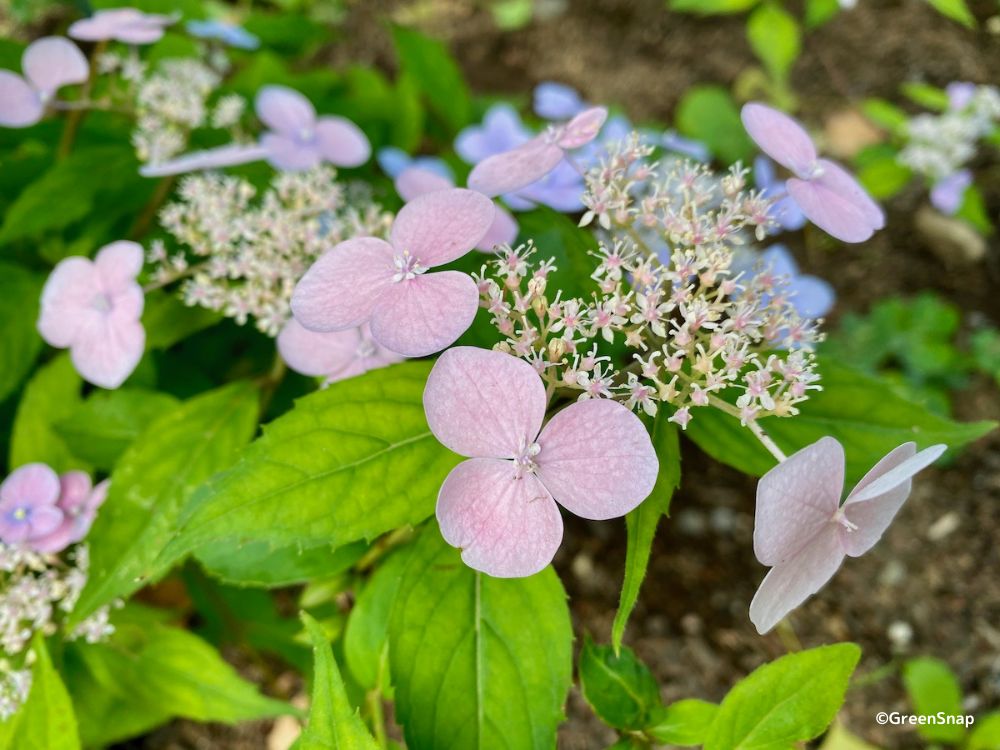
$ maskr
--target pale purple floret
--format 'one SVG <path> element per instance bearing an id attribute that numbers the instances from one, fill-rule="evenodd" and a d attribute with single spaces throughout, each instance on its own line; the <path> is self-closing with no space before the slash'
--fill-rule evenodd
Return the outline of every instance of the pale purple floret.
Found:
<path id="1" fill-rule="evenodd" d="M 264 86 L 257 94 L 255 105 L 258 116 L 269 129 L 260 138 L 258 144 L 233 144 L 203 151 L 190 153 L 165 163 L 146 165 L 139 172 L 145 176 L 164 176 L 237 165 L 264 159 L 277 169 L 288 171 L 308 170 L 324 162 L 343 167 L 356 167 L 367 161 L 371 152 L 369 141 L 362 131 L 348 119 L 337 116 L 318 116 L 311 102 L 298 92 L 286 86 Z"/>
<path id="2" fill-rule="evenodd" d="M 60 495 L 57 506 L 63 512 L 63 518 L 60 524 L 51 532 L 34 540 L 31 546 L 37 551 L 45 553 L 56 553 L 85 538 L 96 517 L 97 511 L 106 499 L 111 481 L 106 480 L 93 487 L 89 475 L 80 471 L 71 471 L 60 476 Z"/>
<path id="3" fill-rule="evenodd" d="M 117 8 L 96 11 L 92 16 L 77 21 L 70 25 L 67 33 L 70 37 L 83 41 L 108 41 L 112 40 L 134 45 L 147 45 L 158 41 L 163 37 L 166 27 L 176 22 L 177 17 L 172 15 L 149 14 L 133 8 Z"/>
<path id="4" fill-rule="evenodd" d="M 89 66 L 83 54 L 72 42 L 60 37 L 44 37 L 30 44 L 23 53 L 22 60 L 23 77 L 6 70 L 0 70 L 0 126 L 17 128 L 30 126 L 40 121 L 47 107 L 52 101 L 57 90 L 63 86 L 85 82 L 89 75 Z"/>
<path id="5" fill-rule="evenodd" d="M 969 82 L 954 82 L 948 84 L 945 91 L 948 99 L 948 108 L 954 111 L 962 110 L 970 104 L 975 96 L 978 89 L 976 84 Z"/>
<path id="6" fill-rule="evenodd" d="M 349 378 L 402 361 L 403 357 L 382 347 L 373 339 L 368 325 L 336 332 L 318 332 L 309 330 L 292 318 L 286 324 L 277 338 L 277 347 L 283 359 L 290 368 L 304 375 L 325 378 L 325 384 Z"/>
<path id="7" fill-rule="evenodd" d="M 768 281 L 767 286 L 775 286 L 779 280 L 783 280 L 782 292 L 788 294 L 790 302 L 801 317 L 809 319 L 819 318 L 827 314 L 832 307 L 835 300 L 834 288 L 825 280 L 815 276 L 800 273 L 793 255 L 784 245 L 775 244 L 760 253 L 742 252 L 735 254 L 731 270 L 735 273 L 743 273 L 747 275 L 766 274 Z M 761 304 L 766 306 L 770 295 L 761 294 Z"/>
<path id="8" fill-rule="evenodd" d="M 830 437 L 825 437 L 789 457 L 762 477 L 758 484 L 755 516 L 754 551 L 759 562 L 772 568 L 761 584 L 750 606 L 750 618 L 760 633 L 764 634 L 829 581 L 847 556 L 860 557 L 878 542 L 910 494 L 913 476 L 937 460 L 947 447 L 937 444 L 917 453 L 915 442 L 906 443 L 893 450 L 869 471 L 841 505 L 845 468 L 844 449 L 838 441 Z"/>
<path id="9" fill-rule="evenodd" d="M 454 145 L 456 153 L 469 164 L 476 164 L 491 156 L 511 150 L 529 141 L 533 134 L 523 123 L 515 108 L 504 102 L 490 107 L 485 114 L 481 124 L 466 127 L 456 137 Z"/>
<path id="10" fill-rule="evenodd" d="M 231 47 L 246 50 L 255 50 L 261 45 L 258 37 L 240 26 L 216 19 L 210 20 L 191 20 L 187 22 L 185 27 L 189 34 L 202 39 L 217 40 Z"/>
<path id="11" fill-rule="evenodd" d="M 468 566 L 497 577 L 522 577 L 534 574 L 550 563 L 562 539 L 563 527 L 557 503 L 580 517 L 605 520 L 625 515 L 650 495 L 658 473 L 658 460 L 646 430 L 637 416 L 616 401 L 597 399 L 576 402 L 561 410 L 543 426 L 548 398 L 540 376 L 528 363 L 504 352 L 457 346 L 441 355 L 428 377 L 423 399 L 428 426 L 443 445 L 468 459 L 455 467 L 444 481 L 438 496 L 436 514 L 445 541 L 462 550 L 462 559 Z"/>
<path id="12" fill-rule="evenodd" d="M 388 242 L 374 237 L 359 237 L 340 243 L 320 257 L 297 284 L 291 300 L 292 312 L 299 323 L 312 331 L 344 331 L 369 323 L 372 337 L 379 345 L 404 356 L 425 356 L 450 346 L 472 323 L 479 306 L 478 286 L 470 276 L 458 271 L 427 271 L 462 257 L 480 242 L 494 222 L 495 210 L 492 200 L 474 191 L 454 188 L 429 192 L 414 199 L 401 209 L 393 224 Z"/>
<path id="13" fill-rule="evenodd" d="M 708 162 L 711 158 L 711 154 L 707 146 L 702 142 L 692 139 L 684 137 L 672 130 L 667 130 L 660 136 L 660 143 L 667 151 L 679 154 L 687 157 L 699 162 Z"/>
<path id="14" fill-rule="evenodd" d="M 533 107 L 536 114 L 544 119 L 556 121 L 568 120 L 581 112 L 588 106 L 577 90 L 565 84 L 549 81 L 537 84 L 533 96 Z"/>
<path id="15" fill-rule="evenodd" d="M 394 179 L 399 177 L 402 172 L 412 167 L 439 175 L 454 183 L 455 176 L 450 166 L 441 158 L 429 156 L 412 156 L 402 149 L 392 146 L 380 148 L 376 155 L 376 159 L 382 171 Z"/>
<path id="16" fill-rule="evenodd" d="M 785 181 L 777 177 L 774 163 L 765 156 L 759 156 L 755 159 L 753 172 L 755 184 L 765 197 L 774 200 L 771 207 L 771 215 L 775 218 L 781 230 L 796 231 L 802 228 L 807 220 L 800 208 L 788 194 L 785 185 Z"/>
<path id="17" fill-rule="evenodd" d="M 963 169 L 936 182 L 930 191 L 930 200 L 933 206 L 946 215 L 954 215 L 961 207 L 967 190 L 972 183 L 973 179 L 971 171 L 967 169 Z"/>
<path id="18" fill-rule="evenodd" d="M 397 192 L 404 201 L 409 202 L 424 194 L 455 187 L 451 179 L 416 166 L 402 170 L 394 182 Z M 475 248 L 490 253 L 498 245 L 512 244 L 516 239 L 519 229 L 516 219 L 501 206 L 495 203 L 495 214 L 493 222 L 484 237 L 476 244 Z"/>
<path id="19" fill-rule="evenodd" d="M 32 549 L 35 542 L 54 532 L 63 521 L 64 515 L 58 504 L 61 489 L 58 475 L 49 467 L 41 463 L 31 463 L 20 467 L 10 474 L 0 485 L 0 541 L 8 545 L 21 545 Z"/>
<path id="20" fill-rule="evenodd" d="M 143 250 L 136 242 L 120 241 L 104 246 L 93 259 L 75 256 L 60 261 L 50 275 L 43 289 L 38 329 L 45 341 L 58 348 L 69 348 L 72 362 L 80 375 L 93 384 L 110 389 L 119 387 L 138 365 L 144 351 L 145 335 L 141 320 L 144 303 L 143 289 L 135 280 L 143 267 Z"/>
<path id="21" fill-rule="evenodd" d="M 741 117 L 748 134 L 767 155 L 794 174 L 785 184 L 788 193 L 809 220 L 829 234 L 845 242 L 855 243 L 865 241 L 885 225 L 884 213 L 852 175 L 835 162 L 819 158 L 815 146 L 805 129 L 793 118 L 766 105 L 750 102 L 743 107 Z"/>

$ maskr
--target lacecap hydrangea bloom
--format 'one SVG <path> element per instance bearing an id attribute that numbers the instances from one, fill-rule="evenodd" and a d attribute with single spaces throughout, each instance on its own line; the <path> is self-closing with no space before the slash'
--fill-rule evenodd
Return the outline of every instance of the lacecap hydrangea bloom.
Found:
<path id="1" fill-rule="evenodd" d="M 88 18 L 79 20 L 71 24 L 67 32 L 70 37 L 83 41 L 97 42 L 113 40 L 132 45 L 147 45 L 161 40 L 166 28 L 177 20 L 175 16 L 145 13 L 134 8 L 116 8 L 97 11 Z"/>
<path id="2" fill-rule="evenodd" d="M 607 519 L 625 515 L 650 495 L 658 473 L 658 461 L 646 429 L 636 415 L 612 400 L 594 400 L 574 403 L 557 412 L 543 427 L 548 400 L 544 383 L 528 364 L 506 353 L 461 346 L 442 353 L 428 377 L 423 399 L 429 427 L 439 442 L 468 459 L 455 467 L 444 481 L 437 500 L 436 514 L 444 539 L 461 550 L 465 564 L 496 577 L 531 576 L 550 563 L 562 539 L 563 527 L 557 503 L 575 514 L 588 519 Z"/>
<path id="3" fill-rule="evenodd" d="M 755 516 L 754 551 L 758 561 L 772 568 L 761 584 L 750 606 L 750 617 L 759 632 L 765 633 L 829 581 L 847 556 L 859 557 L 876 544 L 909 496 L 914 475 L 937 460 L 947 447 L 937 444 L 917 453 L 915 443 L 906 443 L 893 450 L 876 464 L 841 504 L 845 467 L 844 449 L 838 441 L 830 437 L 825 437 L 784 460 L 762 477 L 758 484 Z"/>

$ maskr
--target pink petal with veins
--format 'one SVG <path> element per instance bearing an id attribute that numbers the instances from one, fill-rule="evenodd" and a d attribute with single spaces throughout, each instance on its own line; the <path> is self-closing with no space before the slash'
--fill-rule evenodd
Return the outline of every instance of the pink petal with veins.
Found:
<path id="1" fill-rule="evenodd" d="M 600 107 L 596 107 L 585 110 L 573 117 L 563 128 L 556 144 L 563 149 L 575 149 L 593 141 L 599 133 L 608 115 L 607 109 Z"/>
<path id="2" fill-rule="evenodd" d="M 325 116 L 318 119 L 315 129 L 316 147 L 325 160 L 337 166 L 346 167 L 355 167 L 365 163 L 371 155 L 371 147 L 368 139 L 356 124 L 345 118 L 334 116 Z"/>
<path id="3" fill-rule="evenodd" d="M 423 267 L 433 267 L 447 263 L 464 255 L 482 240 L 494 220 L 495 208 L 490 198 L 472 190 L 453 188 L 424 194 L 407 203 L 396 217 L 391 230 L 390 241 L 398 254 L 407 250 Z"/>
<path id="4" fill-rule="evenodd" d="M 751 101 L 742 108 L 741 118 L 747 132 L 757 145 L 772 159 L 802 178 L 807 178 L 816 164 L 817 152 L 810 136 L 797 120 L 771 107 Z"/>
<path id="5" fill-rule="evenodd" d="M 519 190 L 542 178 L 554 169 L 563 160 L 564 152 L 557 144 L 547 142 L 541 135 L 512 150 L 491 156 L 478 163 L 470 173 L 467 183 L 470 188 L 491 197 Z"/>

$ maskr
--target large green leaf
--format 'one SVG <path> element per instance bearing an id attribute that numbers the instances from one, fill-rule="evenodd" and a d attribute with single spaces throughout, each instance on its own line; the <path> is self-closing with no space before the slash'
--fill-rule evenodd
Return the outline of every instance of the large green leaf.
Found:
<path id="1" fill-rule="evenodd" d="M 721 704 L 704 744 L 704 750 L 784 750 L 821 734 L 832 721 L 843 702 L 849 679 L 860 657 L 860 649 L 850 642 L 789 654 L 759 668 L 732 688 Z"/>
<path id="2" fill-rule="evenodd" d="M 333 576 L 351 567 L 369 547 L 362 541 L 338 547 L 324 544 L 304 549 L 294 546 L 272 548 L 265 542 L 250 542 L 237 547 L 221 545 L 201 547 L 196 553 L 197 559 L 208 572 L 227 583 L 246 586 L 277 587 L 305 583 L 313 579 Z"/>
<path id="3" fill-rule="evenodd" d="M 186 305 L 174 295 L 161 290 L 147 293 L 142 321 L 147 333 L 147 348 L 152 349 L 165 349 L 194 333 L 215 324 L 223 318 L 220 314 L 202 307 Z"/>
<path id="4" fill-rule="evenodd" d="M 596 644 L 587 636 L 580 654 L 578 665 L 579 680 L 584 698 L 598 716 L 610 726 L 621 729 L 636 730 L 648 727 L 656 711 L 662 707 L 658 683 L 649 670 L 627 646 L 617 651 L 610 646 Z"/>
<path id="5" fill-rule="evenodd" d="M 431 435 L 423 413 L 422 394 L 430 362 L 408 362 L 341 382 L 298 400 L 293 410 L 264 427 L 264 435 L 255 441 L 235 468 L 203 487 L 193 499 L 180 533 L 166 554 L 175 557 L 209 544 L 238 544 L 246 541 L 265 542 L 278 546 L 327 544 L 335 546 L 373 537 L 400 526 L 417 523 L 432 514 L 439 486 L 458 459 Z"/>
<path id="6" fill-rule="evenodd" d="M 0 342 L 0 401 L 4 400 L 15 390 L 30 371 L 42 346 L 42 341 L 36 329 L 42 283 L 39 276 L 15 264 L 0 262 L 0 328 L 3 332 Z"/>
<path id="7" fill-rule="evenodd" d="M 719 709 L 719 705 L 696 699 L 684 699 L 666 706 L 656 713 L 653 723 L 645 729 L 646 734 L 658 742 L 669 745 L 690 746 L 703 744 Z"/>
<path id="8" fill-rule="evenodd" d="M 70 619 L 77 623 L 98 608 L 132 592 L 165 571 L 158 561 L 158 555 L 175 533 L 178 517 L 185 503 L 199 485 L 214 474 L 230 466 L 255 430 L 258 406 L 258 391 L 248 383 L 238 382 L 194 398 L 152 424 L 124 454 L 112 476 L 110 493 L 88 537 L 91 550 L 90 576 Z"/>
<path id="9" fill-rule="evenodd" d="M 547 750 L 555 746 L 556 729 L 563 715 L 562 708 L 572 678 L 572 634 L 565 592 L 551 567 L 529 578 L 497 579 L 475 571 L 462 564 L 459 551 L 446 545 L 434 524 L 425 528 L 411 551 L 390 625 L 389 655 L 398 715 L 410 750 L 480 750 L 496 748 Z"/>
<path id="10" fill-rule="evenodd" d="M 654 422 L 651 438 L 659 460 L 659 474 L 651 495 L 626 516 L 627 544 L 624 578 L 619 605 L 612 627 L 612 643 L 615 649 L 620 648 L 626 624 L 638 598 L 641 585 L 646 573 L 656 529 L 660 518 L 668 514 L 673 493 L 679 485 L 681 468 L 678 431 L 661 410 Z"/>
<path id="11" fill-rule="evenodd" d="M 675 119 L 678 130 L 685 136 L 699 140 L 706 144 L 713 155 L 725 163 L 746 162 L 754 156 L 756 149 L 743 127 L 738 108 L 732 97 L 726 89 L 715 85 L 693 86 L 686 92 L 678 105 Z"/>
<path id="12" fill-rule="evenodd" d="M 801 413 L 795 417 L 762 419 L 760 425 L 788 455 L 828 435 L 838 439 L 844 445 L 847 461 L 846 482 L 853 483 L 860 479 L 883 455 L 904 442 L 914 441 L 922 448 L 939 442 L 957 448 L 980 437 L 996 427 L 994 422 L 959 423 L 936 415 L 894 394 L 888 385 L 876 378 L 858 373 L 822 358 L 820 366 L 822 391 L 813 391 L 809 400 L 801 405 Z M 775 459 L 737 419 L 714 409 L 707 408 L 696 411 L 686 433 L 709 455 L 750 475 L 760 476 L 775 466 Z"/>
<path id="13" fill-rule="evenodd" d="M 56 423 L 55 429 L 73 454 L 101 469 L 110 470 L 122 454 L 147 426 L 178 406 L 178 400 L 169 394 L 139 389 L 123 388 L 113 391 L 98 390 L 93 393 L 68 416 Z"/>
<path id="14" fill-rule="evenodd" d="M 39 631 L 34 637 L 31 650 L 35 660 L 32 670 L 32 683 L 26 703 L 9 719 L 0 723 L 0 750 L 79 750 L 80 744 L 73 707 L 66 689 L 48 654 L 43 637 Z"/>
<path id="15" fill-rule="evenodd" d="M 783 83 L 787 81 L 792 66 L 800 53 L 801 43 L 801 35 L 799 27 L 794 17 L 778 4 L 768 1 L 756 8 L 750 16 L 747 25 L 747 37 L 754 52 L 763 63 L 770 75 L 777 81 Z"/>
<path id="16" fill-rule="evenodd" d="M 469 122 L 471 117 L 471 98 L 460 68 L 443 43 L 425 36 L 416 30 L 398 25 L 392 28 L 393 41 L 401 71 L 409 75 L 422 91 L 432 111 L 455 133 Z"/>
<path id="17" fill-rule="evenodd" d="M 378 746 L 370 734 L 356 711 L 349 703 L 344 684 L 329 642 L 320 625 L 304 612 L 302 618 L 312 643 L 315 664 L 309 721 L 302 734 L 293 746 L 294 750 L 377 750 Z"/>
<path id="18" fill-rule="evenodd" d="M 976 28 L 976 20 L 965 0 L 927 0 L 932 6 L 942 14 L 951 19 L 956 21 L 969 28 Z"/>
<path id="19" fill-rule="evenodd" d="M 757 4 L 761 0 L 668 0 L 668 5 L 671 10 L 706 15 L 729 14 L 738 13 L 748 10 Z"/>
<path id="20" fill-rule="evenodd" d="M 11 468 L 32 462 L 43 462 L 60 472 L 72 469 L 88 469 L 86 462 L 73 456 L 69 448 L 55 430 L 54 425 L 71 414 L 81 401 L 82 380 L 73 367 L 68 354 L 61 354 L 37 370 L 27 385 L 19 402 L 12 432 L 9 461 Z"/>
<path id="21" fill-rule="evenodd" d="M 948 716 L 958 716 L 964 714 L 961 688 L 955 675 L 945 662 L 933 658 L 923 657 L 908 660 L 903 666 L 902 672 L 904 684 L 916 714 L 924 716 L 934 716 L 940 712 Z M 965 737 L 965 727 L 959 724 L 928 724 L 919 724 L 917 730 L 924 738 L 932 742 L 959 743 Z"/>

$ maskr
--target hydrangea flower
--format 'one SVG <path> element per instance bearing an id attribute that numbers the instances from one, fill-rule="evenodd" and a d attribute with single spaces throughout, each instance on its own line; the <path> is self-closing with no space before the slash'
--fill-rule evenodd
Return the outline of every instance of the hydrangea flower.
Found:
<path id="1" fill-rule="evenodd" d="M 93 260 L 74 256 L 60 261 L 50 275 L 43 289 L 38 329 L 45 341 L 58 348 L 69 348 L 74 367 L 89 382 L 105 388 L 117 388 L 133 371 L 141 359 L 145 343 L 145 333 L 140 320 L 144 305 L 143 290 L 136 280 L 143 266 L 143 248 L 135 242 L 119 241 L 103 247 Z"/>
<path id="2" fill-rule="evenodd" d="M 381 169 L 390 177 L 397 178 L 406 170 L 412 167 L 441 176 L 454 183 L 454 173 L 448 164 L 442 159 L 430 156 L 423 156 L 413 157 L 402 149 L 390 146 L 381 148 L 376 154 L 376 158 Z"/>
<path id="3" fill-rule="evenodd" d="M 779 288 L 778 280 L 782 278 L 781 291 L 802 318 L 815 319 L 826 315 L 832 307 L 836 296 L 832 286 L 825 280 L 815 276 L 800 273 L 793 255 L 784 245 L 774 244 L 760 253 L 746 251 L 735 254 L 731 268 L 734 273 L 744 273 L 750 276 L 756 276 L 758 284 L 768 288 Z M 768 297 L 764 297 L 762 304 L 768 304 Z"/>
<path id="4" fill-rule="evenodd" d="M 758 156 L 754 162 L 753 176 L 757 187 L 765 197 L 773 200 L 771 214 L 783 230 L 796 231 L 802 228 L 806 222 L 806 216 L 787 192 L 783 180 L 777 177 L 774 164 L 770 159 L 764 156 Z"/>
<path id="5" fill-rule="evenodd" d="M 455 139 L 455 150 L 462 159 L 470 164 L 476 164 L 492 156 L 509 151 L 529 141 L 533 134 L 522 122 L 515 108 L 505 103 L 499 103 L 489 108 L 485 114 L 482 123 L 464 128 Z"/>
<path id="6" fill-rule="evenodd" d="M 579 148 L 593 141 L 599 133 L 607 117 L 607 109 L 596 107 L 584 111 L 565 124 L 551 127 L 546 131 L 514 149 L 490 156 L 477 164 L 469 175 L 468 184 L 470 188 L 491 196 L 513 192 L 522 189 L 546 176 L 564 160 L 567 151 Z"/>
<path id="7" fill-rule="evenodd" d="M 58 506 L 60 495 L 60 480 L 56 473 L 43 463 L 31 463 L 20 467 L 10 474 L 0 485 L 0 541 L 8 545 L 22 545 L 31 548 L 36 541 L 54 532 L 64 520 L 63 512 Z"/>
<path id="8" fill-rule="evenodd" d="M 106 41 L 113 40 L 133 45 L 146 45 L 159 41 L 164 35 L 165 28 L 176 21 L 176 17 L 159 14 L 149 14 L 133 8 L 116 8 L 96 11 L 92 16 L 72 23 L 67 32 L 70 37 L 83 41 Z"/>
<path id="9" fill-rule="evenodd" d="M 658 473 L 658 460 L 643 423 L 622 404 L 602 398 L 572 403 L 543 425 L 548 397 L 540 376 L 528 363 L 502 352 L 459 346 L 443 353 L 429 375 L 423 399 L 429 427 L 437 439 L 451 450 L 469 458 L 451 471 L 440 489 L 435 512 L 445 541 L 462 550 L 462 559 L 468 566 L 497 577 L 520 577 L 534 574 L 550 563 L 562 539 L 563 527 L 557 503 L 580 517 L 598 520 L 624 516 L 651 493 Z"/>
<path id="10" fill-rule="evenodd" d="M 402 361 L 403 357 L 382 347 L 373 339 L 368 325 L 340 331 L 328 332 L 318 332 L 307 329 L 293 318 L 288 321 L 278 336 L 277 343 L 279 353 L 291 369 L 308 376 L 325 378 L 325 384 L 349 378 Z"/>
<path id="11" fill-rule="evenodd" d="M 707 146 L 702 142 L 679 135 L 676 131 L 671 130 L 667 130 L 660 137 L 660 145 L 668 151 L 682 155 L 699 162 L 708 162 L 711 158 L 711 154 Z"/>
<path id="12" fill-rule="evenodd" d="M 0 70 L 0 126 L 17 128 L 30 126 L 40 121 L 47 106 L 58 89 L 65 85 L 85 82 L 89 75 L 89 66 L 82 52 L 72 43 L 60 37 L 44 37 L 30 44 L 23 53 L 22 64 L 23 77 L 6 70 Z"/>
<path id="13" fill-rule="evenodd" d="M 372 338 L 383 347 L 406 356 L 425 356 L 451 345 L 471 324 L 478 308 L 478 287 L 469 275 L 457 271 L 427 272 L 462 256 L 479 243 L 494 221 L 494 202 L 475 191 L 455 188 L 431 192 L 414 199 L 400 210 L 391 229 L 388 242 L 374 237 L 359 237 L 340 243 L 318 259 L 300 280 L 292 296 L 291 307 L 295 318 L 308 329 L 323 332 L 347 330 L 370 322 Z"/>
<path id="14" fill-rule="evenodd" d="M 966 191 L 972 183 L 973 179 L 971 171 L 967 169 L 963 169 L 936 182 L 930 191 L 930 200 L 933 206 L 946 215 L 954 215 L 962 205 Z"/>
<path id="15" fill-rule="evenodd" d="M 741 117 L 748 134 L 767 155 L 794 174 L 785 184 L 788 193 L 810 221 L 831 235 L 845 242 L 855 243 L 866 240 L 885 223 L 883 212 L 854 177 L 833 161 L 819 158 L 814 144 L 805 130 L 796 120 L 766 105 L 751 102 L 743 107 Z"/>
<path id="16" fill-rule="evenodd" d="M 556 82 L 545 81 L 535 87 L 533 97 L 533 105 L 535 113 L 544 119 L 560 121 L 570 119 L 585 109 L 587 105 L 578 92 L 570 86 Z"/>
<path id="17" fill-rule="evenodd" d="M 418 167 L 409 167 L 399 174 L 394 183 L 398 194 L 407 202 L 427 193 L 455 187 L 453 181 L 437 173 Z M 510 213 L 497 204 L 494 219 L 489 229 L 481 240 L 476 244 L 475 248 L 488 252 L 492 251 L 497 245 L 510 244 L 516 239 L 519 230 L 518 223 Z"/>
<path id="18" fill-rule="evenodd" d="M 284 86 L 271 85 L 261 88 L 254 104 L 259 118 L 270 129 L 260 137 L 258 144 L 231 144 L 217 148 L 191 153 L 170 161 L 143 166 L 139 172 L 147 177 L 164 176 L 237 165 L 264 159 L 277 169 L 288 171 L 304 171 L 315 167 L 325 161 L 340 167 L 356 167 L 367 161 L 371 152 L 370 143 L 362 131 L 350 120 L 337 116 L 318 116 L 311 102 L 299 92 Z"/>
<path id="19" fill-rule="evenodd" d="M 910 494 L 913 476 L 937 460 L 947 448 L 943 445 L 935 445 L 917 453 L 915 443 L 905 443 L 889 453 L 870 470 L 841 505 L 845 468 L 844 449 L 838 441 L 830 437 L 825 437 L 789 457 L 762 477 L 758 484 L 755 517 L 754 552 L 760 563 L 772 567 L 760 586 L 750 606 L 750 617 L 760 634 L 765 633 L 829 581 L 847 556 L 859 557 L 875 545 Z"/>
<path id="20" fill-rule="evenodd" d="M 198 38 L 204 39 L 217 40 L 231 47 L 246 50 L 256 50 L 260 45 L 259 38 L 238 25 L 214 19 L 212 20 L 191 20 L 186 23 L 186 29 L 188 33 Z"/>
<path id="21" fill-rule="evenodd" d="M 106 499 L 111 481 L 106 480 L 93 487 L 90 477 L 85 472 L 71 471 L 60 476 L 60 494 L 57 504 L 63 515 L 61 523 L 51 532 L 32 541 L 32 548 L 41 553 L 56 553 L 81 540 L 86 536 L 96 517 L 97 511 Z"/>
<path id="22" fill-rule="evenodd" d="M 978 88 L 977 84 L 969 82 L 952 82 L 946 86 L 945 90 L 948 101 L 948 107 L 952 110 L 961 110 L 968 106 L 973 100 L 976 95 Z"/>

